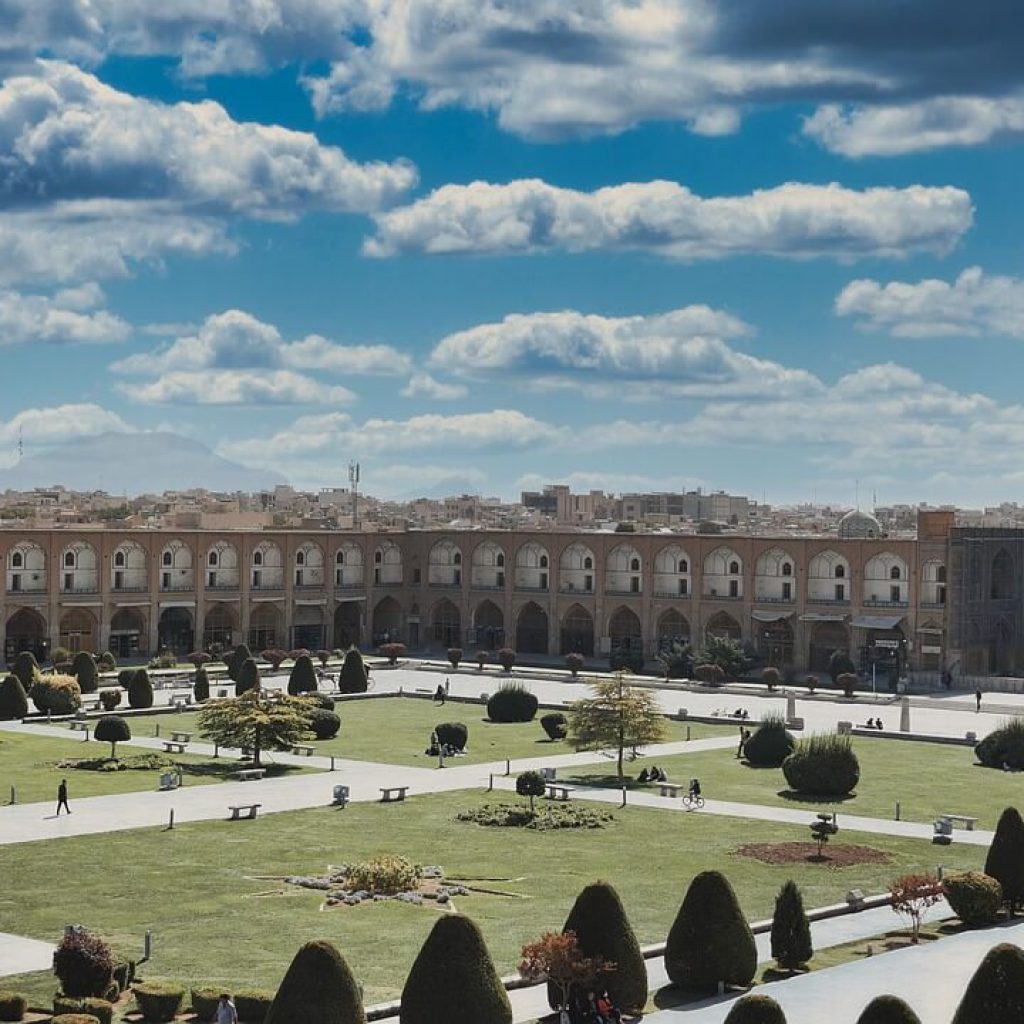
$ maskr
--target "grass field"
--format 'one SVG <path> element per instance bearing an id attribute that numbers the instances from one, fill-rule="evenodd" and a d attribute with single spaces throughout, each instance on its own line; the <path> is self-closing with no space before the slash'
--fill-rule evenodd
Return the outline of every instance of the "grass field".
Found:
<path id="1" fill-rule="evenodd" d="M 838 803 L 838 808 L 857 815 L 893 819 L 897 799 L 901 804 L 901 817 L 906 820 L 928 821 L 945 812 L 965 814 L 979 818 L 978 829 L 993 829 L 1002 810 L 1007 806 L 1024 807 L 1024 774 L 1003 772 L 978 766 L 969 747 L 879 739 L 855 738 L 852 742 L 861 766 L 861 780 L 854 796 Z M 735 757 L 735 750 L 721 750 L 651 759 L 675 782 L 699 776 L 706 798 L 791 807 L 804 803 L 827 807 L 829 800 L 816 797 L 805 801 L 790 794 L 781 769 L 751 768 Z M 566 780 L 584 784 L 615 784 L 606 776 L 607 766 L 596 765 L 564 773 Z"/>
<path id="2" fill-rule="evenodd" d="M 11 786 L 16 786 L 18 803 L 56 800 L 56 791 L 61 778 L 67 778 L 71 803 L 79 798 L 158 789 L 161 770 L 129 770 L 113 772 L 60 768 L 57 763 L 66 758 L 104 758 L 110 755 L 110 743 L 43 737 L 0 730 L 0 803 L 9 803 Z M 223 781 L 226 775 L 238 768 L 237 762 L 229 759 L 213 759 L 185 754 L 172 756 L 166 759 L 182 766 L 185 786 Z M 147 752 L 127 744 L 118 744 L 118 756 L 124 758 Z M 278 765 L 273 770 L 279 773 L 297 773 L 310 770 Z"/>
<path id="3" fill-rule="evenodd" d="M 48 844 L 42 864 L 38 845 L 0 847 L 0 927 L 9 932 L 54 941 L 71 918 L 101 933 L 123 951 L 137 956 L 147 928 L 155 934 L 155 954 L 144 975 L 231 987 L 253 984 L 275 987 L 296 949 L 309 938 L 324 937 L 336 942 L 365 986 L 367 1003 L 395 996 L 438 910 L 391 903 L 321 911 L 318 893 L 284 886 L 271 876 L 324 871 L 325 867 L 387 851 L 444 867 L 449 878 L 471 879 L 514 896 L 478 895 L 457 898 L 458 909 L 479 921 L 501 972 L 513 970 L 522 943 L 562 924 L 578 891 L 593 879 L 608 879 L 618 888 L 641 942 L 663 939 L 690 880 L 697 871 L 715 866 L 729 876 L 749 918 L 769 916 L 779 887 L 790 876 L 802 886 L 807 907 L 836 902 L 851 888 L 879 892 L 892 877 L 911 869 L 935 869 L 937 854 L 928 843 L 844 832 L 835 843 L 862 843 L 889 853 L 892 862 L 837 869 L 814 863 L 772 867 L 733 853 L 742 843 L 804 839 L 804 828 L 633 808 L 615 811 L 615 821 L 602 830 L 542 832 L 486 828 L 453 820 L 458 810 L 486 802 L 485 795 L 465 792 L 416 798 L 391 806 L 363 804 L 271 815 L 246 823 L 209 822 L 183 825 L 170 832 L 155 829 L 67 839 Z M 985 849 L 955 845 L 940 853 L 946 867 L 977 868 Z M 40 999 L 52 992 L 53 978 L 37 975 L 4 983 L 27 988 Z"/>
<path id="4" fill-rule="evenodd" d="M 529 723 L 499 724 L 488 722 L 484 705 L 451 702 L 442 707 L 424 699 L 395 697 L 339 702 L 336 709 L 342 720 L 341 730 L 334 739 L 314 743 L 317 754 L 412 766 L 434 766 L 436 759 L 425 754 L 432 730 L 441 722 L 461 721 L 469 728 L 468 755 L 457 759 L 456 764 L 473 764 L 510 759 L 539 757 L 573 752 L 565 741 L 549 741 L 538 720 Z M 158 724 L 162 736 L 175 729 L 191 731 L 198 740 L 197 712 L 136 717 L 131 724 L 138 735 L 153 735 Z M 688 728 L 693 739 L 728 734 L 729 727 L 667 721 L 665 740 L 685 740 Z"/>

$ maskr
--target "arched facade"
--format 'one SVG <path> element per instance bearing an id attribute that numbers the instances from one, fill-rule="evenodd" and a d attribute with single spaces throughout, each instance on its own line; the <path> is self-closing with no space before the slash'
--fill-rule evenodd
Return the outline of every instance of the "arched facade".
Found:
<path id="1" fill-rule="evenodd" d="M 217 541 L 209 547 L 206 556 L 206 578 L 205 585 L 207 590 L 237 590 L 240 582 L 238 550 L 234 545 L 226 541 Z"/>
<path id="2" fill-rule="evenodd" d="M 195 590 L 195 571 L 192 548 L 180 540 L 176 539 L 163 546 L 160 557 L 160 565 L 159 588 L 161 592 L 191 591 Z"/>
<path id="3" fill-rule="evenodd" d="M 149 653 L 146 621 L 141 611 L 135 608 L 119 608 L 111 617 L 109 650 L 119 659 L 127 659 Z"/>
<path id="4" fill-rule="evenodd" d="M 80 651 L 96 652 L 98 639 L 96 619 L 89 609 L 81 608 L 71 608 L 62 614 L 59 625 L 59 644 L 72 653 L 76 653 Z"/>
<path id="5" fill-rule="evenodd" d="M 612 614 L 609 620 L 608 631 L 611 653 L 638 653 L 643 654 L 644 649 L 641 623 L 639 617 L 630 607 L 620 606 Z"/>
<path id="6" fill-rule="evenodd" d="M 811 671 L 827 677 L 830 658 L 835 651 L 850 652 L 851 644 L 849 629 L 839 617 L 831 620 L 813 622 L 810 627 L 809 666 Z"/>
<path id="7" fill-rule="evenodd" d="M 458 546 L 449 540 L 443 540 L 433 545 L 430 550 L 428 558 L 428 582 L 431 586 L 454 587 L 461 586 L 462 580 L 462 552 Z"/>
<path id="8" fill-rule="evenodd" d="M 868 605 L 879 605 L 900 606 L 909 602 L 909 585 L 907 563 L 901 556 L 890 552 L 884 552 L 867 560 L 864 569 L 864 579 L 863 602 Z"/>
<path id="9" fill-rule="evenodd" d="M 705 628 L 705 634 L 707 638 L 715 637 L 726 638 L 737 641 L 742 641 L 742 628 L 737 620 L 726 612 L 716 612 L 708 621 Z"/>
<path id="10" fill-rule="evenodd" d="M 378 601 L 374 608 L 372 620 L 372 627 L 374 642 L 378 646 L 385 643 L 394 642 L 403 642 L 402 627 L 402 613 L 400 605 L 393 597 L 388 596 Z"/>
<path id="11" fill-rule="evenodd" d="M 324 554 L 320 546 L 310 541 L 299 546 L 294 555 L 294 585 L 296 589 L 321 589 L 324 584 Z"/>
<path id="12" fill-rule="evenodd" d="M 547 548 L 539 543 L 531 541 L 519 547 L 516 556 L 514 587 L 518 590 L 527 590 L 546 591 L 549 587 L 549 566 L 550 560 Z"/>
<path id="13" fill-rule="evenodd" d="M 340 603 L 335 610 L 333 624 L 333 647 L 344 650 L 352 646 L 359 646 L 362 641 L 363 626 L 362 619 L 362 606 L 360 602 L 349 601 Z"/>
<path id="14" fill-rule="evenodd" d="M 60 557 L 60 593 L 97 593 L 99 588 L 98 559 L 96 550 L 90 543 L 83 541 L 75 541 L 63 546 Z"/>
<path id="15" fill-rule="evenodd" d="M 473 617 L 475 646 L 489 650 L 497 650 L 505 646 L 504 616 L 502 611 L 493 601 L 485 600 L 477 605 Z"/>
<path id="16" fill-rule="evenodd" d="M 13 661 L 17 654 L 23 651 L 31 651 L 40 663 L 46 660 L 49 645 L 47 623 L 42 614 L 34 608 L 21 608 L 10 615 L 5 626 L 5 655 L 8 662 Z"/>
<path id="17" fill-rule="evenodd" d="M 770 621 L 754 621 L 753 626 L 758 654 L 765 665 L 777 668 L 787 667 L 793 665 L 795 649 L 793 627 L 788 617 L 781 617 Z"/>
<path id="18" fill-rule="evenodd" d="M 236 646 L 241 639 L 236 608 L 229 603 L 217 603 L 212 605 L 207 609 L 203 625 L 203 646 L 205 650 L 215 645 L 219 645 L 225 648 Z"/>
<path id="19" fill-rule="evenodd" d="M 838 604 L 849 604 L 851 597 L 852 579 L 849 560 L 832 549 L 817 553 L 809 562 L 807 574 L 807 596 L 809 601 L 817 603 Z"/>
<path id="20" fill-rule="evenodd" d="M 250 614 L 247 643 L 251 651 L 255 654 L 268 649 L 287 647 L 289 643 L 283 634 L 283 614 L 276 602 L 264 601 L 255 605 Z"/>
<path id="21" fill-rule="evenodd" d="M 656 597 L 688 597 L 692 594 L 691 558 L 683 548 L 677 545 L 670 545 L 657 553 L 654 563 L 654 593 Z"/>
<path id="22" fill-rule="evenodd" d="M 122 541 L 114 551 L 111 558 L 111 589 L 120 592 L 143 592 L 149 589 L 146 552 L 141 545 L 133 541 Z"/>
<path id="23" fill-rule="evenodd" d="M 1019 593 L 1015 563 L 1011 553 L 1005 549 L 1001 549 L 993 558 L 991 570 L 990 596 L 992 600 L 1016 600 Z"/>
<path id="24" fill-rule="evenodd" d="M 703 596 L 724 599 L 738 599 L 743 597 L 743 562 L 739 555 L 730 547 L 725 546 L 714 549 L 704 560 L 703 573 Z"/>
<path id="25" fill-rule="evenodd" d="M 930 559 L 923 564 L 921 574 L 921 600 L 924 605 L 938 607 L 944 606 L 946 602 L 946 596 L 947 572 L 945 562 L 939 559 Z"/>
<path id="26" fill-rule="evenodd" d="M 516 622 L 515 650 L 524 654 L 532 654 L 545 655 L 549 653 L 549 619 L 546 611 L 535 602 L 529 601 L 520 609 Z"/>
<path id="27" fill-rule="evenodd" d="M 251 555 L 250 581 L 251 589 L 256 591 L 265 590 L 278 590 L 283 588 L 284 584 L 283 561 L 281 549 L 276 543 L 265 541 L 256 546 Z"/>
<path id="28" fill-rule="evenodd" d="M 605 591 L 610 594 L 640 594 L 643 590 L 642 560 L 640 554 L 631 544 L 619 544 L 607 555 L 606 566 Z"/>
<path id="29" fill-rule="evenodd" d="M 773 547 L 761 554 L 755 563 L 754 592 L 755 600 L 762 602 L 793 602 L 796 597 L 796 575 L 794 558 L 786 551 L 778 547 Z"/>
<path id="30" fill-rule="evenodd" d="M 34 542 L 24 541 L 17 544 L 7 552 L 7 573 L 6 588 L 8 593 L 41 593 L 47 590 L 46 563 L 46 555 L 42 548 Z"/>
<path id="31" fill-rule="evenodd" d="M 563 551 L 559 561 L 559 588 L 564 593 L 594 593 L 595 561 L 593 551 L 583 543 L 573 543 Z"/>
<path id="32" fill-rule="evenodd" d="M 434 604 L 431 615 L 432 635 L 433 641 L 445 648 L 461 647 L 462 642 L 462 635 L 461 616 L 459 610 L 455 604 L 446 598 L 442 598 Z"/>
<path id="33" fill-rule="evenodd" d="M 168 649 L 179 655 L 187 654 L 195 649 L 194 619 L 190 609 L 179 606 L 173 606 L 162 610 L 158 622 L 158 645 L 160 649 Z"/>
<path id="34" fill-rule="evenodd" d="M 562 619 L 561 626 L 561 654 L 578 653 L 586 657 L 592 657 L 594 653 L 594 620 L 590 612 L 578 604 L 574 604 L 566 612 Z"/>
<path id="35" fill-rule="evenodd" d="M 335 587 L 339 589 L 353 589 L 362 588 L 365 584 L 364 563 L 362 547 L 350 542 L 345 542 L 336 552 L 334 558 Z M 378 568 L 384 568 L 383 556 L 384 551 L 377 549 L 383 560 L 378 564 Z M 399 556 L 398 563 L 398 579 L 401 580 L 401 560 Z M 376 581 L 379 585 L 381 581 L 378 573 Z"/>
<path id="36" fill-rule="evenodd" d="M 403 562 L 401 549 L 394 542 L 386 541 L 376 547 L 373 555 L 374 565 L 374 585 L 379 586 L 400 585 L 403 581 Z"/>
<path id="37" fill-rule="evenodd" d="M 689 620 L 678 611 L 673 608 L 662 613 L 657 620 L 657 645 L 659 650 L 664 650 L 676 643 L 687 644 L 691 642 Z"/>
<path id="38" fill-rule="evenodd" d="M 485 542 L 476 546 L 472 553 L 471 576 L 471 586 L 478 589 L 505 589 L 505 564 L 506 560 L 504 550 L 494 542 Z"/>

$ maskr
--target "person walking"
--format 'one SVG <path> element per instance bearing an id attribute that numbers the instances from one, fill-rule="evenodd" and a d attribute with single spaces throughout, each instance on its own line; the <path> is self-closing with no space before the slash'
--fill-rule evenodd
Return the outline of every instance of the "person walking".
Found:
<path id="1" fill-rule="evenodd" d="M 450 686 L 450 682 L 447 676 L 444 683 L 444 692 L 446 698 L 449 694 Z"/>
<path id="2" fill-rule="evenodd" d="M 982 701 L 982 692 L 979 686 L 976 690 L 975 698 L 976 696 L 976 713 L 980 712 L 981 705 Z"/>
<path id="3" fill-rule="evenodd" d="M 216 1024 L 238 1024 L 238 1016 L 236 1008 L 229 995 L 222 994 L 219 1000 L 216 1013 Z"/>
<path id="4" fill-rule="evenodd" d="M 71 813 L 68 803 L 68 789 L 66 779 L 62 779 L 58 787 L 58 799 L 56 817 L 60 815 L 62 807 L 69 814 Z"/>

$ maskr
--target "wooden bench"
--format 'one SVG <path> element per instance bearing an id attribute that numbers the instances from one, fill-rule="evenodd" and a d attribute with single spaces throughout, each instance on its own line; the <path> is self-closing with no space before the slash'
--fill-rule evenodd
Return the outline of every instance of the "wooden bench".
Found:
<path id="1" fill-rule="evenodd" d="M 349 785 L 335 785 L 333 789 L 333 804 L 344 808 L 349 801 L 350 793 Z"/>
<path id="2" fill-rule="evenodd" d="M 547 787 L 546 798 L 550 800 L 556 800 L 567 801 L 571 798 L 569 795 L 573 787 L 554 783 L 548 783 Z"/>
<path id="3" fill-rule="evenodd" d="M 310 745 L 303 745 L 296 745 L 291 748 L 291 752 L 296 755 L 311 757 L 314 753 L 314 746 Z"/>
<path id="4" fill-rule="evenodd" d="M 186 743 L 172 740 L 164 740 L 163 745 L 164 751 L 169 754 L 174 753 L 183 754 L 185 751 Z"/>
<path id="5" fill-rule="evenodd" d="M 266 773 L 266 768 L 249 768 L 247 769 L 241 769 L 233 773 L 234 777 L 240 781 L 253 781 L 262 779 Z"/>
<path id="6" fill-rule="evenodd" d="M 74 719 L 68 724 L 71 731 L 84 731 L 88 730 L 89 725 L 87 720 L 83 719 Z"/>
<path id="7" fill-rule="evenodd" d="M 680 790 L 684 788 L 682 784 L 678 784 L 666 782 L 659 783 L 660 795 L 663 797 L 678 798 Z"/>
<path id="8" fill-rule="evenodd" d="M 172 731 L 171 736 L 171 740 L 176 743 L 186 744 L 191 742 L 192 738 L 192 734 L 190 732 L 178 731 Z"/>
<path id="9" fill-rule="evenodd" d="M 256 819 L 258 810 L 262 805 L 258 803 L 253 804 L 235 805 L 228 805 L 231 812 L 230 820 Z"/>
<path id="10" fill-rule="evenodd" d="M 964 815 L 947 813 L 943 813 L 939 816 L 941 820 L 948 821 L 952 827 L 956 823 L 960 823 L 966 831 L 973 831 L 978 818 Z"/>
<path id="11" fill-rule="evenodd" d="M 409 787 L 404 786 L 398 787 L 381 787 L 380 791 L 382 795 L 381 802 L 404 801 Z"/>

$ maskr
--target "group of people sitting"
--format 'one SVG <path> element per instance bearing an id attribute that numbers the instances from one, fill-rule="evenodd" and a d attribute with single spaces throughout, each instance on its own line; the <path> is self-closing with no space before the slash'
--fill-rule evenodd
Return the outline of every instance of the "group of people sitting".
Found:
<path id="1" fill-rule="evenodd" d="M 874 719 L 869 717 L 864 727 L 870 729 L 883 730 L 883 725 L 881 718 Z"/>
<path id="2" fill-rule="evenodd" d="M 744 720 L 748 719 L 749 713 L 747 709 L 741 708 L 737 708 L 732 712 L 732 717 Z"/>
<path id="3" fill-rule="evenodd" d="M 638 776 L 638 782 L 642 783 L 653 782 L 667 782 L 668 778 L 665 772 L 656 766 L 649 768 L 643 768 Z"/>
<path id="4" fill-rule="evenodd" d="M 568 1006 L 562 1008 L 559 1014 L 559 1024 L 620 1024 L 622 1014 L 615 1006 L 606 990 L 598 994 L 592 991 L 584 993 L 578 990 L 573 992 Z"/>

